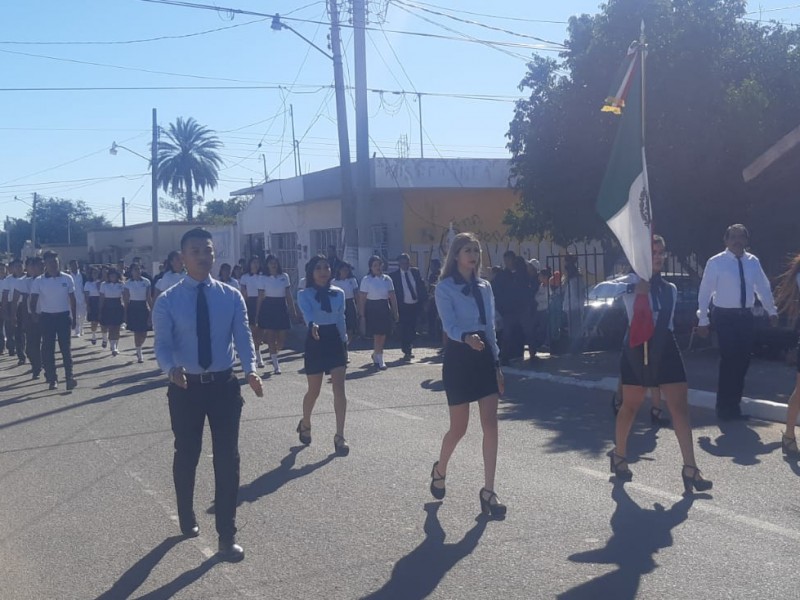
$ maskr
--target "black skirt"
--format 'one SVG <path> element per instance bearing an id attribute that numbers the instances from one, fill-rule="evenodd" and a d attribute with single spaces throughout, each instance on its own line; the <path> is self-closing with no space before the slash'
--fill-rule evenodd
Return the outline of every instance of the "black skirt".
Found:
<path id="1" fill-rule="evenodd" d="M 443 379 L 448 405 L 452 406 L 469 403 L 494 394 L 499 394 L 495 361 L 491 348 L 483 333 L 478 333 L 485 344 L 484 350 L 480 352 L 472 349 L 469 345 L 448 338 L 444 355 L 443 370 Z"/>
<path id="2" fill-rule="evenodd" d="M 306 375 L 314 375 L 323 373 L 328 374 L 335 368 L 346 366 L 347 358 L 345 346 L 336 325 L 319 325 L 319 340 L 314 340 L 309 329 L 305 343 L 304 367 Z"/>
<path id="3" fill-rule="evenodd" d="M 109 298 L 104 301 L 100 316 L 100 324 L 107 327 L 118 327 L 124 322 L 124 309 L 120 299 L 118 298 Z"/>
<path id="4" fill-rule="evenodd" d="M 100 321 L 99 306 L 99 296 L 90 296 L 88 300 L 87 311 L 87 321 L 91 323 L 95 323 Z"/>
<path id="5" fill-rule="evenodd" d="M 131 300 L 128 305 L 126 319 L 126 326 L 129 331 L 140 333 L 145 333 L 149 330 L 148 321 L 149 312 L 146 301 L 141 300 L 137 301 Z"/>
<path id="6" fill-rule="evenodd" d="M 286 299 L 285 297 L 265 297 L 262 302 L 258 319 L 258 327 L 262 329 L 275 331 L 288 330 L 291 328 Z"/>
<path id="7" fill-rule="evenodd" d="M 392 330 L 392 316 L 388 300 L 367 300 L 365 306 L 366 336 L 384 335 L 389 335 Z"/>
<path id="8" fill-rule="evenodd" d="M 623 350 L 620 364 L 621 382 L 624 385 L 647 387 L 657 387 L 661 385 L 676 383 L 685 383 L 687 379 L 683 361 L 673 333 L 668 331 L 662 343 L 656 344 L 654 339 L 648 343 L 648 365 L 644 366 L 644 354 L 643 345 L 632 348 L 626 346 Z"/>
<path id="9" fill-rule="evenodd" d="M 256 326 L 258 297 L 253 297 L 248 296 L 245 299 L 249 326 Z"/>
<path id="10" fill-rule="evenodd" d="M 349 332 L 353 332 L 358 330 L 358 318 L 355 299 L 347 299 L 345 305 L 345 309 L 346 327 Z"/>

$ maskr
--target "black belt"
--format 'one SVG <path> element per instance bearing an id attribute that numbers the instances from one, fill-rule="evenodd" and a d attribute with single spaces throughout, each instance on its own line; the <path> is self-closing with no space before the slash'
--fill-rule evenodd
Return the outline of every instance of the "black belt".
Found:
<path id="1" fill-rule="evenodd" d="M 714 310 L 726 314 L 740 314 L 738 315 L 752 314 L 752 308 L 732 308 L 714 307 Z"/>
<path id="2" fill-rule="evenodd" d="M 188 384 L 200 384 L 202 385 L 214 383 L 220 383 L 228 381 L 232 374 L 232 367 L 226 370 L 217 372 L 208 372 L 200 374 L 185 374 Z"/>

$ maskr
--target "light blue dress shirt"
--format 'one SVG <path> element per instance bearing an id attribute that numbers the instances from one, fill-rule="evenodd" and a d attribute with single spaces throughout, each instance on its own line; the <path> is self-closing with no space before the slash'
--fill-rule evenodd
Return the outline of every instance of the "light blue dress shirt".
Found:
<path id="1" fill-rule="evenodd" d="M 305 321 L 309 326 L 313 323 L 320 325 L 336 325 L 342 341 L 346 343 L 348 339 L 346 331 L 345 312 L 345 294 L 343 290 L 334 286 L 330 286 L 330 293 L 331 313 L 323 311 L 321 305 L 316 299 L 317 289 L 312 287 L 307 288 L 298 292 L 298 305 L 303 315 Z"/>
<path id="2" fill-rule="evenodd" d="M 480 314 L 477 302 L 471 293 L 467 296 L 463 292 L 466 284 L 457 284 L 452 277 L 448 277 L 437 284 L 435 291 L 436 306 L 445 332 L 451 340 L 461 342 L 464 334 L 483 331 L 490 346 L 495 360 L 499 360 L 499 348 L 497 343 L 495 325 L 495 302 L 492 290 L 488 281 L 481 279 L 476 280 L 482 296 L 486 315 L 486 324 L 482 324 L 480 320 Z"/>
<path id="3" fill-rule="evenodd" d="M 154 348 L 157 361 L 162 370 L 168 374 L 174 367 L 184 367 L 189 374 L 200 374 L 204 372 L 198 361 L 197 306 L 198 286 L 200 282 L 187 275 L 184 279 L 163 292 L 156 301 L 152 313 L 152 318 L 155 335 Z M 205 293 L 209 310 L 212 354 L 212 362 L 207 371 L 212 372 L 224 371 L 234 367 L 237 352 L 246 374 L 256 371 L 254 344 L 248 324 L 244 299 L 239 291 L 228 285 L 208 277 L 204 283 L 208 286 Z"/>

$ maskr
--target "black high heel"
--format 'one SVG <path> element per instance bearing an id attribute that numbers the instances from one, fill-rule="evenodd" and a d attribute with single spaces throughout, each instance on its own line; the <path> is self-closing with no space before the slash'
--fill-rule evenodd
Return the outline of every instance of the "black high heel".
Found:
<path id="1" fill-rule="evenodd" d="M 781 441 L 782 449 L 783 454 L 791 458 L 800 458 L 800 450 L 798 447 L 797 441 L 795 437 L 789 437 L 784 434 Z"/>
<path id="2" fill-rule="evenodd" d="M 504 504 L 500 503 L 497 494 L 493 491 L 483 488 L 479 491 L 479 497 L 482 513 L 494 517 L 501 517 L 506 515 L 507 508 Z"/>
<path id="3" fill-rule="evenodd" d="M 670 420 L 666 418 L 661 416 L 663 412 L 662 408 L 652 407 L 650 411 L 651 426 L 656 428 L 663 427 L 668 427 L 670 424 Z"/>
<path id="4" fill-rule="evenodd" d="M 350 448 L 345 439 L 342 435 L 336 434 L 334 437 L 334 449 L 336 454 L 343 457 L 349 455 Z"/>
<path id="5" fill-rule="evenodd" d="M 702 478 L 700 470 L 696 466 L 684 465 L 682 472 L 682 477 L 686 494 L 690 493 L 694 490 L 701 492 L 710 490 L 713 486 L 713 482 Z M 686 475 L 687 468 L 692 475 Z"/>
<path id="6" fill-rule="evenodd" d="M 606 453 L 610 458 L 610 470 L 620 481 L 627 482 L 631 481 L 633 477 L 633 474 L 627 466 L 627 461 L 626 457 L 618 455 L 614 449 Z M 620 468 L 624 464 L 626 468 Z"/>
<path id="7" fill-rule="evenodd" d="M 436 461 L 433 465 L 431 476 L 430 491 L 433 497 L 438 500 L 442 500 L 445 496 L 446 492 L 446 488 L 444 486 L 440 487 L 435 486 L 434 483 L 439 482 L 445 482 L 445 476 L 442 476 L 438 471 L 438 467 L 439 461 Z"/>
<path id="8" fill-rule="evenodd" d="M 310 433 L 312 428 L 303 426 L 303 422 L 302 418 L 298 424 L 296 431 L 299 435 L 299 439 L 300 443 L 307 446 L 311 444 L 312 440 Z"/>

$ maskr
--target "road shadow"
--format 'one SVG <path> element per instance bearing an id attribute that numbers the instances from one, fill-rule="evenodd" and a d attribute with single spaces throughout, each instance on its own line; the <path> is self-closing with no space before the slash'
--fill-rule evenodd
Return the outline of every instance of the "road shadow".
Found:
<path id="1" fill-rule="evenodd" d="M 427 379 L 421 382 L 420 385 L 423 389 L 434 392 L 443 392 L 445 388 L 442 380 Z"/>
<path id="2" fill-rule="evenodd" d="M 622 484 L 614 484 L 612 495 L 616 508 L 610 520 L 612 534 L 604 548 L 569 555 L 569 560 L 576 563 L 616 565 L 617 569 L 579 585 L 559 595 L 560 600 L 594 600 L 598 598 L 613 598 L 617 600 L 631 600 L 636 599 L 642 576 L 651 572 L 658 566 L 654 559 L 659 550 L 673 546 L 672 530 L 686 520 L 694 499 L 694 495 L 687 495 L 667 509 L 657 502 L 652 509 L 642 508 L 632 500 Z"/>
<path id="3" fill-rule="evenodd" d="M 108 380 L 96 386 L 96 389 L 103 389 L 111 387 L 140 383 L 144 379 L 150 379 L 162 376 L 162 371 L 159 369 L 153 369 L 148 371 L 144 371 Z"/>
<path id="4" fill-rule="evenodd" d="M 438 518 L 438 511 L 442 502 L 431 502 L 424 505 L 426 517 L 423 529 L 426 537 L 415 549 L 395 563 L 390 579 L 379 589 L 362 598 L 361 600 L 421 600 L 428 597 L 437 587 L 446 574 L 460 561 L 474 551 L 490 519 L 481 515 L 476 519 L 476 523 L 459 542 L 445 543 L 446 534 L 443 529 Z"/>
<path id="5" fill-rule="evenodd" d="M 266 496 L 272 494 L 291 481 L 305 476 L 332 462 L 337 454 L 333 453 L 321 460 L 295 469 L 294 466 L 298 455 L 306 446 L 295 446 L 290 448 L 289 452 L 280 462 L 279 466 L 272 470 L 265 473 L 249 483 L 240 487 L 238 497 L 238 505 L 240 506 L 244 503 L 253 503 Z"/>
<path id="6" fill-rule="evenodd" d="M 166 539 L 150 551 L 132 566 L 105 592 L 98 596 L 96 600 L 125 600 L 131 597 L 136 591 L 147 579 L 153 570 L 169 551 L 179 543 L 184 540 L 183 536 L 173 536 Z M 193 569 L 182 574 L 171 582 L 152 592 L 140 597 L 154 599 L 159 598 L 171 598 L 179 591 L 183 589 L 198 579 L 213 566 L 219 562 L 218 558 L 212 557 Z"/>
<path id="7" fill-rule="evenodd" d="M 698 438 L 698 445 L 704 451 L 716 457 L 731 458 L 734 464 L 749 466 L 758 464 L 762 461 L 757 457 L 769 454 L 782 447 L 780 441 L 764 443 L 756 430 L 744 422 L 738 421 L 731 422 L 720 422 L 719 427 L 721 434 L 712 441 L 710 437 L 704 436 Z"/>

